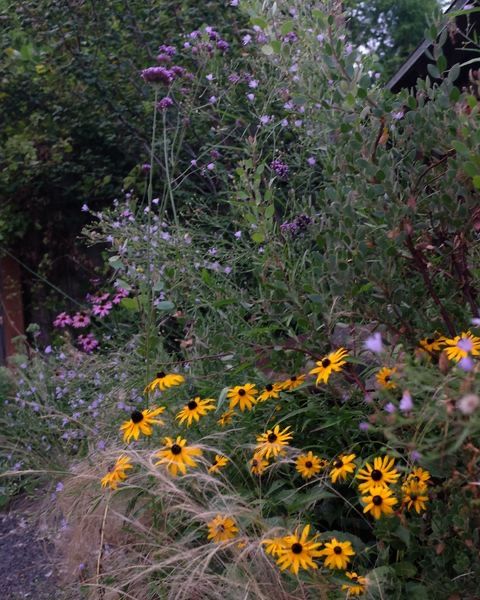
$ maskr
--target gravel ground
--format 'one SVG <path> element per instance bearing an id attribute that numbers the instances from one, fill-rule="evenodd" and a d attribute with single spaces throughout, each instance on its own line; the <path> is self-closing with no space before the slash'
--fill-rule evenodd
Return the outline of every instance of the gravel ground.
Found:
<path id="1" fill-rule="evenodd" d="M 20 508 L 11 508 L 8 512 L 0 513 L 0 599 L 5 600 L 19 600 L 23 599 L 40 600 L 76 600 L 80 597 L 67 592 L 62 592 L 58 587 L 57 582 L 53 544 L 48 540 L 47 532 L 43 532 L 38 526 L 38 521 L 35 517 L 34 507 L 26 507 Z"/>

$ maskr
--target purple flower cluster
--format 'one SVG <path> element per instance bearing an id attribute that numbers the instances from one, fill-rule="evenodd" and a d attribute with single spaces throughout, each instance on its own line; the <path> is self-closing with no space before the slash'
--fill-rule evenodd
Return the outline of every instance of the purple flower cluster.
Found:
<path id="1" fill-rule="evenodd" d="M 313 221 L 310 217 L 304 214 L 296 216 L 293 221 L 289 222 L 286 221 L 280 225 L 281 232 L 285 235 L 289 235 L 293 238 L 304 234 Z"/>
<path id="2" fill-rule="evenodd" d="M 167 96 L 163 98 L 157 103 L 157 106 L 158 110 L 163 111 L 167 110 L 170 107 L 174 104 L 173 100 L 169 97 Z"/>
<path id="3" fill-rule="evenodd" d="M 289 168 L 287 164 L 278 159 L 275 159 L 271 162 L 270 167 L 280 178 L 284 179 L 288 177 L 289 172 Z"/>

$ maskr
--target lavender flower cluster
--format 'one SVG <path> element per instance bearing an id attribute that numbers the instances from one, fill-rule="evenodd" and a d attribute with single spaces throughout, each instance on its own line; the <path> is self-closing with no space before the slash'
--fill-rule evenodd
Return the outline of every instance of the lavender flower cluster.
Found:
<path id="1" fill-rule="evenodd" d="M 308 228 L 313 222 L 312 218 L 304 214 L 301 214 L 294 218 L 294 220 L 290 222 L 286 221 L 280 225 L 281 232 L 285 235 L 288 235 L 293 238 L 300 236 L 304 234 Z"/>

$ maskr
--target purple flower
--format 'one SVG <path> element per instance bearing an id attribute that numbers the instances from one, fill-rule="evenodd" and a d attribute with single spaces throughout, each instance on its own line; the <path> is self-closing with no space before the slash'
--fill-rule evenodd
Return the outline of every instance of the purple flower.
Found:
<path id="1" fill-rule="evenodd" d="M 72 319 L 67 313 L 63 312 L 58 315 L 57 316 L 53 322 L 54 327 L 64 328 L 72 324 Z"/>
<path id="2" fill-rule="evenodd" d="M 85 335 L 80 335 L 77 340 L 78 343 L 82 350 L 87 353 L 90 353 L 98 347 L 100 343 L 96 339 L 92 333 Z"/>
<path id="3" fill-rule="evenodd" d="M 473 360 L 470 356 L 466 356 L 461 359 L 460 360 L 457 365 L 459 368 L 466 372 L 468 372 L 472 370 L 474 365 Z"/>
<path id="4" fill-rule="evenodd" d="M 206 168 L 208 169 L 206 170 L 213 171 L 215 168 L 215 163 L 209 163 Z"/>
<path id="5" fill-rule="evenodd" d="M 145 82 L 153 84 L 161 84 L 170 85 L 174 78 L 174 74 L 172 71 L 161 66 L 156 67 L 150 67 L 142 70 L 141 75 Z"/>
<path id="6" fill-rule="evenodd" d="M 391 401 L 384 406 L 385 413 L 386 411 L 388 414 L 392 414 L 396 412 L 396 407 Z"/>
<path id="7" fill-rule="evenodd" d="M 142 172 L 147 173 L 151 170 L 151 165 L 148 163 L 143 163 L 141 167 Z"/>
<path id="8" fill-rule="evenodd" d="M 83 204 L 81 208 L 82 212 L 89 212 L 89 208 L 87 204 Z"/>
<path id="9" fill-rule="evenodd" d="M 214 80 L 214 76 L 211 72 L 204 77 L 209 81 L 210 81 L 210 82 Z"/>
<path id="10" fill-rule="evenodd" d="M 252 79 L 251 79 L 248 84 L 249 87 L 253 89 L 256 89 L 258 86 L 258 80 Z"/>
<path id="11" fill-rule="evenodd" d="M 260 118 L 260 124 L 263 125 L 267 125 L 273 121 L 273 116 L 269 115 L 262 115 Z"/>
<path id="12" fill-rule="evenodd" d="M 221 39 L 217 41 L 216 45 L 218 50 L 219 50 L 222 52 L 227 52 L 229 49 L 229 44 L 225 40 Z"/>
<path id="13" fill-rule="evenodd" d="M 463 337 L 457 342 L 457 347 L 466 352 L 471 352 L 473 348 L 473 344 L 471 340 L 469 338 Z"/>
<path id="14" fill-rule="evenodd" d="M 312 219 L 306 215 L 302 214 L 297 216 L 294 220 L 290 222 L 286 222 L 282 223 L 280 227 L 281 231 L 284 235 L 289 235 L 293 238 L 302 235 L 308 228 L 312 224 Z"/>
<path id="15" fill-rule="evenodd" d="M 413 408 L 413 401 L 411 395 L 407 389 L 403 393 L 401 400 L 400 399 L 399 407 L 402 412 L 408 412 L 412 410 Z"/>
<path id="16" fill-rule="evenodd" d="M 217 101 L 217 97 L 213 95 L 209 98 L 209 103 L 211 104 L 215 104 Z"/>
<path id="17" fill-rule="evenodd" d="M 252 36 L 249 34 L 247 34 L 243 36 L 242 41 L 242 45 L 248 45 L 252 40 Z"/>
<path id="18" fill-rule="evenodd" d="M 316 159 L 312 156 L 311 156 L 307 158 L 307 162 L 309 166 L 315 166 L 316 162 Z"/>
<path id="19" fill-rule="evenodd" d="M 51 345 L 47 345 L 44 350 L 45 355 L 46 354 L 48 354 L 52 353 L 52 349 Z"/>
<path id="20" fill-rule="evenodd" d="M 381 353 L 383 350 L 383 344 L 380 332 L 376 332 L 371 336 L 366 339 L 364 343 L 364 347 L 365 349 L 375 353 Z"/>
<path id="21" fill-rule="evenodd" d="M 63 483 L 59 482 L 58 482 L 55 489 L 55 492 L 59 493 L 59 492 L 63 491 L 64 487 Z"/>
<path id="22" fill-rule="evenodd" d="M 171 57 L 173 57 L 176 53 L 177 52 L 176 47 L 169 45 L 161 45 L 158 50 L 161 53 L 163 53 Z"/>
<path id="23" fill-rule="evenodd" d="M 416 450 L 412 450 L 410 454 L 410 457 L 413 462 L 418 462 L 422 457 L 421 453 Z"/>
<path id="24" fill-rule="evenodd" d="M 92 314 L 100 318 L 107 316 L 113 307 L 113 306 L 112 302 L 108 301 L 103 304 L 95 304 L 92 309 Z"/>
<path id="25" fill-rule="evenodd" d="M 236 231 L 234 235 L 236 239 L 240 239 L 242 235 L 242 232 L 240 231 Z"/>
<path id="26" fill-rule="evenodd" d="M 156 59 L 158 63 L 169 63 L 173 60 L 172 59 L 169 55 L 163 53 L 156 55 Z"/>
<path id="27" fill-rule="evenodd" d="M 91 321 L 89 316 L 83 313 L 76 313 L 73 318 L 71 323 L 74 328 L 82 328 L 87 327 L 90 323 Z"/>
<path id="28" fill-rule="evenodd" d="M 120 303 L 123 298 L 128 297 L 129 293 L 129 291 L 119 287 L 116 293 L 112 299 L 112 303 L 116 305 Z"/>
<path id="29" fill-rule="evenodd" d="M 283 41 L 286 43 L 293 43 L 297 41 L 298 41 L 298 37 L 296 33 L 292 31 L 293 32 L 290 32 L 284 36 Z"/>
<path id="30" fill-rule="evenodd" d="M 246 96 L 249 101 L 253 101 L 255 98 L 255 94 L 251 93 L 248 93 Z"/>
<path id="31" fill-rule="evenodd" d="M 228 76 L 228 81 L 233 84 L 237 84 L 241 79 L 239 75 L 235 73 L 233 73 Z"/>
<path id="32" fill-rule="evenodd" d="M 288 165 L 284 163 L 280 160 L 276 159 L 271 162 L 270 167 L 279 177 L 283 179 L 287 177 L 289 173 L 289 169 Z"/>
<path id="33" fill-rule="evenodd" d="M 366 431 L 370 428 L 370 424 L 367 422 L 363 421 L 359 423 L 359 427 L 360 431 Z"/>
<path id="34" fill-rule="evenodd" d="M 157 108 L 162 111 L 166 110 L 174 104 L 173 100 L 169 97 L 167 96 L 163 98 L 157 103 Z"/>

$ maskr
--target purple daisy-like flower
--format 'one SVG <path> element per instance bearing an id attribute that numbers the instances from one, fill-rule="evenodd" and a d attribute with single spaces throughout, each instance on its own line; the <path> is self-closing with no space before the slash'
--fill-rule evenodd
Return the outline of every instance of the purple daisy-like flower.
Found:
<path id="1" fill-rule="evenodd" d="M 82 328 L 87 327 L 90 323 L 91 321 L 89 316 L 83 313 L 76 313 L 73 318 L 71 323 L 74 328 Z"/>
<path id="2" fill-rule="evenodd" d="M 96 339 L 92 333 L 85 335 L 80 335 L 77 340 L 80 347 L 85 353 L 90 353 L 98 347 L 100 343 Z"/>
<path id="3" fill-rule="evenodd" d="M 54 327 L 63 328 L 72 324 L 72 318 L 65 312 L 63 312 L 58 315 L 57 316 L 53 322 Z"/>
<path id="4" fill-rule="evenodd" d="M 113 306 L 112 302 L 109 301 L 102 304 L 97 304 L 93 306 L 92 310 L 92 314 L 100 318 L 103 318 L 108 315 L 111 310 L 112 310 Z"/>
<path id="5" fill-rule="evenodd" d="M 161 84 L 170 85 L 174 78 L 174 74 L 171 70 L 161 66 L 154 67 L 150 67 L 142 70 L 141 75 L 145 82 L 153 84 Z"/>

